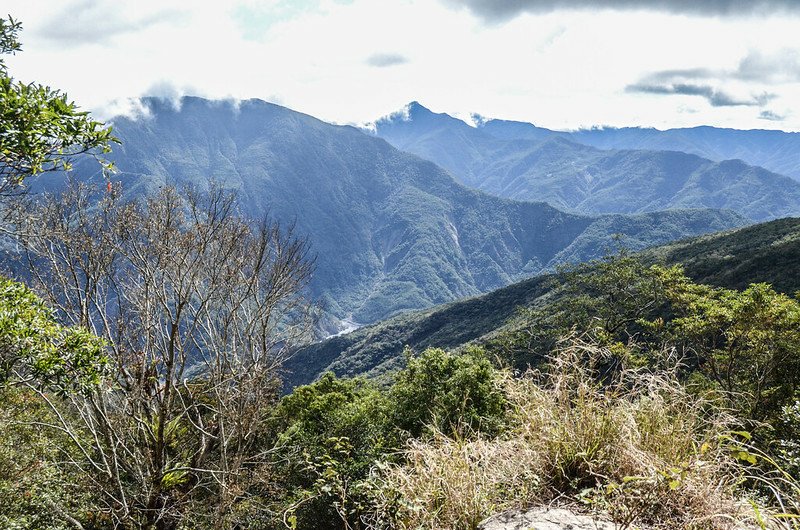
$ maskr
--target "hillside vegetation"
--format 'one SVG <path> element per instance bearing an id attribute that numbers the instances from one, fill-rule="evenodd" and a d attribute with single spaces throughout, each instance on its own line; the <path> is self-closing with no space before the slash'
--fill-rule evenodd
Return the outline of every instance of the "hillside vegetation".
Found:
<path id="1" fill-rule="evenodd" d="M 424 311 L 408 313 L 301 349 L 287 364 L 289 385 L 308 383 L 318 374 L 330 369 L 341 376 L 363 374 L 376 376 L 403 365 L 402 351 L 406 346 L 419 352 L 429 347 L 455 348 L 473 341 L 484 342 L 517 315 L 519 308 L 545 305 L 551 299 L 548 295 L 557 284 L 558 277 L 542 276 L 520 282 L 484 295 L 459 301 Z M 741 289 L 752 283 L 765 282 L 772 284 L 779 291 L 790 295 L 800 290 L 800 219 L 784 219 L 669 244 L 644 251 L 643 260 L 682 265 L 689 277 L 701 283 L 723 287 Z"/>
<path id="2" fill-rule="evenodd" d="M 639 258 L 620 256 L 565 272 L 550 303 L 521 312 L 512 327 L 499 331 L 481 347 L 471 346 L 454 356 L 436 348 L 406 355 L 407 363 L 382 390 L 374 389 L 361 397 L 373 407 L 385 398 L 385 411 L 372 425 L 399 425 L 410 438 L 401 450 L 366 474 L 346 463 L 364 453 L 343 451 L 330 483 L 342 500 L 331 500 L 342 519 L 383 528 L 473 528 L 497 510 L 551 502 L 569 502 L 608 514 L 619 526 L 654 528 L 795 528 L 800 490 L 798 481 L 796 393 L 800 387 L 800 303 L 761 282 L 742 291 L 696 284 L 685 276 L 680 266 L 647 265 Z M 296 389 L 286 400 L 314 394 L 321 404 L 339 399 L 334 376 L 328 372 L 319 382 Z M 508 371 L 487 369 L 488 359 L 523 370 L 514 378 Z M 536 287 L 528 281 L 520 291 L 536 298 Z M 336 421 L 321 420 L 331 433 L 340 433 Z M 408 406 L 408 417 L 396 412 Z M 368 385 L 358 378 L 348 384 Z"/>
<path id="3" fill-rule="evenodd" d="M 736 213 L 690 210 L 597 218 L 564 213 L 543 203 L 518 203 L 467 190 L 435 165 L 395 150 L 383 141 L 257 101 L 235 106 L 184 97 L 181 109 L 151 100 L 147 116 L 117 123 L 126 145 L 115 159 L 128 179 L 102 182 L 113 165 L 103 157 L 116 137 L 55 90 L 11 78 L 2 56 L 20 50 L 17 21 L 0 18 L 0 143 L 0 230 L 28 285 L 0 276 L 0 527 L 17 530 L 421 530 L 475 530 L 486 516 L 507 508 L 562 504 L 612 520 L 620 528 L 708 530 L 799 530 L 800 509 L 800 301 L 761 282 L 739 290 L 697 283 L 679 266 L 656 261 L 681 258 L 710 278 L 719 264 L 719 283 L 749 281 L 773 257 L 779 265 L 770 274 L 798 276 L 779 256 L 796 257 L 797 223 L 790 220 L 659 248 L 642 257 L 625 250 L 499 291 L 407 318 L 376 359 L 358 354 L 346 369 L 377 376 L 342 378 L 329 371 L 307 384 L 282 392 L 286 359 L 312 338 L 318 307 L 308 294 L 323 294 L 336 314 L 376 316 L 476 290 L 598 251 L 616 230 L 628 233 L 633 247 L 718 225 L 737 226 L 743 221 Z M 411 329 L 420 340 L 448 340 L 453 348 L 393 353 Z M 358 348 L 380 342 L 380 328 L 366 329 Z M 267 204 L 278 210 L 277 221 L 263 210 Z M 63 178 L 74 161 L 77 174 Z M 197 180 L 207 170 L 214 181 Z"/>
<path id="4" fill-rule="evenodd" d="M 441 528 L 471 530 L 497 510 L 551 502 L 566 503 L 609 516 L 620 526 L 722 530 L 744 527 L 790 529 L 800 512 L 799 464 L 795 457 L 800 417 L 793 399 L 800 383 L 800 303 L 760 283 L 742 291 L 708 287 L 690 281 L 678 267 L 650 266 L 628 256 L 573 270 L 559 288 L 562 294 L 545 309 L 526 312 L 519 326 L 503 332 L 483 347 L 471 347 L 457 354 L 434 348 L 408 357 L 408 363 L 383 387 L 363 379 L 340 379 L 328 372 L 312 385 L 298 387 L 278 401 L 264 400 L 254 436 L 245 449 L 260 457 L 258 465 L 239 462 L 246 474 L 229 476 L 235 496 L 213 495 L 215 482 L 200 482 L 207 470 L 179 465 L 156 482 L 160 503 L 155 509 L 133 502 L 124 513 L 105 503 L 103 490 L 70 487 L 106 479 L 91 466 L 81 468 L 82 454 L 71 453 L 72 466 L 45 450 L 53 441 L 66 452 L 76 444 L 104 444 L 103 440 L 35 437 L 20 418 L 34 411 L 40 426 L 63 425 L 68 431 L 80 419 L 54 415 L 82 399 L 75 395 L 62 399 L 30 388 L 6 387 L 4 415 L 0 416 L 6 452 L 0 455 L 5 477 L 18 475 L 25 454 L 36 452 L 58 487 L 44 473 L 0 483 L 6 504 L 0 504 L 0 514 L 8 523 L 27 522 L 34 512 L 40 527 L 52 527 L 62 511 L 97 528 L 111 527 L 113 521 L 132 529 L 145 520 L 147 528 L 221 527 L 226 528 Z M 170 424 L 166 454 L 171 459 L 190 457 L 197 421 L 214 422 L 207 412 L 193 418 L 189 409 Z M 538 359 L 538 369 L 514 375 L 503 367 L 522 359 Z M 202 380 L 187 384 L 184 400 L 203 396 Z M 122 473 L 123 486 L 137 494 L 134 478 Z M 147 447 L 148 439 L 125 441 L 130 449 Z"/>

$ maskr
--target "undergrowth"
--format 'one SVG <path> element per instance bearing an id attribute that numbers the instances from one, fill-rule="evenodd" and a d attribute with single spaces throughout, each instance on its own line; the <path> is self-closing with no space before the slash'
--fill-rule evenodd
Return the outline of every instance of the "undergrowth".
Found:
<path id="1" fill-rule="evenodd" d="M 555 351 L 545 372 L 531 371 L 520 378 L 504 377 L 499 383 L 511 406 L 508 430 L 497 437 L 436 435 L 427 440 L 411 440 L 405 449 L 403 463 L 376 466 L 371 479 L 376 506 L 369 522 L 372 527 L 407 529 L 432 528 L 473 529 L 487 516 L 506 509 L 557 502 L 570 503 L 588 511 L 602 512 L 622 528 L 695 529 L 765 528 L 800 528 L 795 519 L 800 489 L 790 475 L 780 472 L 750 446 L 747 435 L 734 430 L 741 423 L 717 404 L 687 391 L 672 371 L 649 372 L 625 368 L 599 383 L 597 370 L 612 354 L 608 350 L 573 338 Z M 776 497 L 769 499 L 744 486 L 758 481 Z"/>

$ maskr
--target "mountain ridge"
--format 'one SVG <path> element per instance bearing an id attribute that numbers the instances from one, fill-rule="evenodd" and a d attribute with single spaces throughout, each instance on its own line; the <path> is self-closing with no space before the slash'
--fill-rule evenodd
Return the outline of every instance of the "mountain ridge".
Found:
<path id="1" fill-rule="evenodd" d="M 467 186 L 499 196 L 519 200 L 544 200 L 566 211 L 592 215 L 606 213 L 637 213 L 664 209 L 694 207 L 730 208 L 756 221 L 760 221 L 800 214 L 800 184 L 789 177 L 731 159 L 715 161 L 675 149 L 615 149 L 607 150 L 583 143 L 579 134 L 590 134 L 596 131 L 569 133 L 552 131 L 521 122 L 480 121 L 476 128 L 448 115 L 434 113 L 415 103 L 405 111 L 377 120 L 374 125 L 374 134 L 387 140 L 396 147 L 436 162 Z"/>
<path id="2" fill-rule="evenodd" d="M 750 165 L 760 166 L 773 172 L 790 176 L 796 180 L 800 179 L 800 155 L 796 154 L 800 143 L 800 132 L 796 132 L 768 129 L 737 129 L 704 125 L 692 127 L 661 129 L 650 127 L 596 127 L 567 131 L 555 131 L 522 121 L 493 119 L 483 121 L 478 127 L 499 138 L 533 139 L 548 135 L 568 136 L 578 142 L 604 149 L 629 149 L 674 150 L 690 153 L 716 161 L 731 159 L 741 159 Z"/>

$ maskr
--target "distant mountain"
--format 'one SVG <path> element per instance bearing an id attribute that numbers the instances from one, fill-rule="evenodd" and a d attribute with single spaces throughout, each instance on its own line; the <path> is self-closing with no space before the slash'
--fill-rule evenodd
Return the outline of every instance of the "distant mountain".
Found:
<path id="1" fill-rule="evenodd" d="M 488 120 L 479 125 L 482 131 L 501 139 L 522 139 L 538 141 L 557 136 L 602 149 L 664 150 L 685 152 L 715 161 L 739 159 L 750 165 L 760 166 L 773 172 L 800 180 L 800 133 L 771 130 L 741 130 L 711 127 L 707 126 L 661 130 L 650 128 L 597 128 L 566 132 L 560 132 L 534 126 L 529 123 L 500 120 Z"/>
<path id="2" fill-rule="evenodd" d="M 335 126 L 279 106 L 254 99 L 237 104 L 188 97 L 181 100 L 179 108 L 159 99 L 146 99 L 147 117 L 114 119 L 114 133 L 123 141 L 111 155 L 126 193 L 135 196 L 167 184 L 208 186 L 208 178 L 239 192 L 242 213 L 257 218 L 267 213 L 286 223 L 295 222 L 297 233 L 306 235 L 317 258 L 312 293 L 323 302 L 328 314 L 339 320 L 369 323 L 407 309 L 417 309 L 484 292 L 534 274 L 565 260 L 581 260 L 594 257 L 613 244 L 612 235 L 619 232 L 629 236 L 626 242 L 635 248 L 744 224 L 746 220 L 732 212 L 701 210 L 634 217 L 615 216 L 591 217 L 564 213 L 544 203 L 516 202 L 490 196 L 464 187 L 435 164 L 395 149 L 384 141 L 350 127 Z"/>
<path id="3" fill-rule="evenodd" d="M 398 148 L 430 160 L 449 170 L 465 185 L 502 197 L 518 200 L 543 200 L 559 208 L 587 214 L 648 212 L 672 208 L 730 208 L 756 221 L 766 220 L 800 214 L 800 184 L 792 179 L 737 160 L 713 161 L 679 151 L 629 150 L 603 150 L 578 142 L 602 138 L 602 131 L 584 131 L 572 134 L 560 133 L 518 122 L 487 121 L 476 128 L 445 114 L 435 114 L 414 101 L 401 112 L 375 122 L 375 134 Z"/>
<path id="4" fill-rule="evenodd" d="M 412 102 L 398 112 L 375 122 L 373 133 L 398 149 L 415 154 L 421 157 L 432 161 L 451 172 L 462 183 L 474 188 L 479 188 L 482 178 L 483 168 L 497 160 L 508 142 L 470 126 L 458 119 L 445 114 L 432 112 L 417 102 Z M 516 142 L 525 146 L 530 145 L 528 139 Z"/>
<path id="5" fill-rule="evenodd" d="M 319 374 L 331 370 L 338 374 L 351 376 L 362 374 L 375 377 L 401 367 L 403 363 L 402 351 L 406 345 L 418 352 L 430 347 L 457 348 L 467 343 L 492 336 L 513 318 L 519 308 L 545 303 L 554 284 L 550 276 L 544 275 L 522 281 L 486 294 L 420 311 L 407 313 L 307 347 L 298 352 L 288 363 L 287 386 L 309 383 Z M 778 290 L 791 295 L 800 289 L 800 219 L 789 218 L 703 236 L 658 247 L 643 252 L 644 260 L 652 262 L 681 263 L 689 277 L 700 283 L 739 289 L 756 282 L 768 282 Z"/>

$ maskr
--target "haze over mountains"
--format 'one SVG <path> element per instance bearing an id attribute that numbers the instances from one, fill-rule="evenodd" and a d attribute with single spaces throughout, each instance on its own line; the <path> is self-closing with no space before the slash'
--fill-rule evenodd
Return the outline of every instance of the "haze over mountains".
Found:
<path id="1" fill-rule="evenodd" d="M 111 153 L 126 194 L 134 196 L 167 184 L 208 186 L 209 178 L 240 193 L 242 212 L 257 219 L 267 213 L 286 223 L 296 223 L 296 233 L 307 236 L 317 262 L 311 290 L 323 303 L 328 314 L 341 321 L 372 322 L 404 310 L 422 308 L 487 291 L 536 274 L 560 262 L 595 258 L 613 245 L 614 233 L 626 234 L 625 244 L 636 248 L 741 225 L 747 220 L 731 211 L 699 210 L 596 217 L 566 213 L 542 202 L 518 202 L 496 197 L 459 185 L 450 174 L 433 163 L 396 149 L 384 141 L 352 127 L 332 125 L 303 114 L 255 99 L 235 104 L 187 97 L 177 107 L 161 99 L 144 99 L 149 115 L 135 119 L 121 117 L 114 120 L 115 133 L 123 142 Z"/>
<path id="2" fill-rule="evenodd" d="M 714 161 L 691 153 L 699 153 L 721 159 L 729 155 L 749 155 L 748 160 L 770 162 L 773 166 L 798 171 L 800 135 L 770 131 L 737 131 L 703 128 L 660 132 L 650 129 L 603 129 L 562 133 L 519 122 L 491 120 L 474 127 L 445 114 L 435 114 L 414 101 L 403 110 L 375 123 L 375 134 L 399 148 L 436 162 L 466 185 L 498 196 L 521 200 L 542 200 L 569 211 L 591 214 L 645 212 L 673 208 L 730 208 L 755 221 L 760 221 L 800 214 L 800 182 L 739 160 Z"/>
<path id="3" fill-rule="evenodd" d="M 479 123 L 479 128 L 498 138 L 535 140 L 540 138 L 558 136 L 602 149 L 660 150 L 681 151 L 714 161 L 740 159 L 751 165 L 760 166 L 773 172 L 800 180 L 800 133 L 774 130 L 738 130 L 705 126 L 663 130 L 641 127 L 583 129 L 572 132 L 561 132 L 537 127 L 531 123 L 500 120 L 489 120 Z"/>

